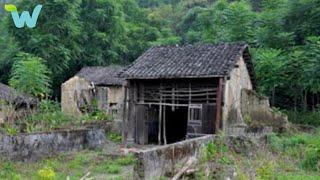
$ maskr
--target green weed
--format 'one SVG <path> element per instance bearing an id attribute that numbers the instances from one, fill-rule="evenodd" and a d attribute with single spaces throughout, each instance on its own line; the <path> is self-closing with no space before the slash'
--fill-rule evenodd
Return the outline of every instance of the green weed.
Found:
<path id="1" fill-rule="evenodd" d="M 123 166 L 126 166 L 134 164 L 136 160 L 133 154 L 129 154 L 129 155 L 122 157 L 121 157 L 116 160 L 116 164 Z"/>
<path id="2" fill-rule="evenodd" d="M 111 133 L 111 132 L 107 134 L 108 139 L 112 141 L 113 142 L 118 143 L 122 142 L 122 136 L 118 134 L 114 133 Z"/>
<path id="3" fill-rule="evenodd" d="M 275 166 L 273 162 L 269 161 L 270 162 L 266 162 L 256 170 L 258 179 L 265 180 L 269 179 L 273 179 L 273 177 L 275 170 Z"/>

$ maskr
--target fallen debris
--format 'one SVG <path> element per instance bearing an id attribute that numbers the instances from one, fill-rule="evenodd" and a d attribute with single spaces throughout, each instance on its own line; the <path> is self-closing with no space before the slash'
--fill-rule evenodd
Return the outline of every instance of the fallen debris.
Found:
<path id="1" fill-rule="evenodd" d="M 184 167 L 171 179 L 173 180 L 177 180 L 181 178 L 179 177 L 181 177 L 194 165 L 197 161 L 196 157 L 193 157 L 189 158 L 189 159 Z"/>

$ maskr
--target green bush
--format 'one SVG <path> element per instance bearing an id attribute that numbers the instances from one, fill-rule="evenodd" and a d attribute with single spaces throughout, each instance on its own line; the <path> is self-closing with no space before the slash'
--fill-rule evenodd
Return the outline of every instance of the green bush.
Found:
<path id="1" fill-rule="evenodd" d="M 26 131 L 30 133 L 30 132 L 39 131 L 46 131 L 63 127 L 67 127 L 69 125 L 76 125 L 76 123 L 80 123 L 80 121 L 76 118 L 65 114 L 61 112 L 61 109 L 59 103 L 54 101 L 44 100 L 42 101 L 41 101 L 36 112 L 30 115 L 25 119 L 20 122 L 20 123 L 25 124 Z"/>
<path id="2" fill-rule="evenodd" d="M 15 125 L 8 124 L 4 124 L 3 128 L 1 128 L 1 132 L 3 132 L 8 135 L 11 136 L 16 136 L 19 132 L 19 131 L 15 126 Z"/>
<path id="3" fill-rule="evenodd" d="M 9 82 L 11 86 L 21 91 L 32 95 L 41 98 L 45 97 L 51 92 L 50 87 L 51 80 L 49 76 L 51 73 L 47 67 L 44 63 L 44 60 L 40 58 L 27 53 L 18 53 L 15 59 L 14 58 L 14 63 L 12 69 L 11 77 Z"/>
<path id="4" fill-rule="evenodd" d="M 111 121 L 113 120 L 111 116 L 105 111 L 101 110 L 95 110 L 94 112 L 90 113 L 87 114 L 82 117 L 82 120 L 86 122 L 90 122 L 105 121 Z"/>
<path id="5" fill-rule="evenodd" d="M 108 133 L 107 135 L 108 139 L 112 141 L 113 142 L 118 143 L 122 142 L 122 136 L 118 134 L 114 133 Z"/>
<path id="6" fill-rule="evenodd" d="M 317 110 L 308 112 L 301 112 L 287 111 L 286 113 L 288 116 L 289 121 L 290 121 L 295 124 L 309 125 L 318 127 L 319 125 L 320 127 L 320 108 L 317 108 Z"/>
<path id="7" fill-rule="evenodd" d="M 54 180 L 56 176 L 56 175 L 53 169 L 48 167 L 44 167 L 46 168 L 40 169 L 37 173 L 37 178 L 40 180 Z"/>
<path id="8" fill-rule="evenodd" d="M 212 160 L 217 156 L 218 152 L 218 147 L 212 142 L 210 142 L 205 148 L 204 152 L 204 156 L 205 160 L 210 161 L 208 160 Z"/>

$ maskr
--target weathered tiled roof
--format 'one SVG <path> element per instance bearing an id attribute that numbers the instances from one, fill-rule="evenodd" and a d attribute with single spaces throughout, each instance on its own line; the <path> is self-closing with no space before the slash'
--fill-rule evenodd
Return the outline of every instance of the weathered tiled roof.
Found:
<path id="1" fill-rule="evenodd" d="M 104 67 L 100 66 L 90 67 L 86 67 L 82 68 L 80 72 L 77 73 L 77 76 L 81 77 L 87 80 L 88 81 L 92 82 L 96 85 L 122 85 L 124 81 L 124 78 L 120 78 L 118 75 L 123 69 L 123 67 L 121 66 L 116 65 L 112 65 L 110 66 Z"/>
<path id="2" fill-rule="evenodd" d="M 4 84 L 0 83 L 0 100 L 11 104 L 17 106 L 24 106 L 29 107 L 37 105 L 38 101 L 36 98 L 32 98 L 31 96 L 21 93 L 14 89 Z"/>
<path id="3" fill-rule="evenodd" d="M 233 67 L 234 68 L 237 57 L 243 56 L 244 51 L 248 51 L 248 46 L 244 43 L 226 43 L 217 45 L 207 44 L 202 44 L 179 46 L 159 46 L 151 48 L 147 51 L 122 73 L 122 76 L 128 79 L 149 79 L 172 78 L 183 78 L 192 77 L 196 78 L 225 76 L 229 74 Z"/>

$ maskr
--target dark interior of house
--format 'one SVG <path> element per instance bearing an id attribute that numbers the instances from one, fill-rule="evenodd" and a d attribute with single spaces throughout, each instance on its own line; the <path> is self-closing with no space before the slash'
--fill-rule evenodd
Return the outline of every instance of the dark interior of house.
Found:
<path id="1" fill-rule="evenodd" d="M 172 143 L 180 141 L 185 139 L 186 137 L 187 130 L 188 114 L 188 108 L 186 107 L 175 107 L 173 110 L 171 107 L 167 107 L 166 110 L 166 129 L 167 143 Z"/>
<path id="2" fill-rule="evenodd" d="M 173 108 L 170 106 L 166 106 L 165 110 L 166 122 L 166 131 L 167 143 L 174 143 L 185 139 L 186 137 L 187 130 L 188 114 L 188 108 L 186 107 L 177 107 Z M 155 108 L 150 108 L 148 113 L 150 118 L 152 118 L 148 120 L 148 143 L 151 144 L 157 144 L 158 142 L 158 131 L 159 127 L 158 117 L 159 109 L 158 107 L 156 111 Z M 164 142 L 163 133 L 162 135 L 161 140 L 163 144 Z"/>

